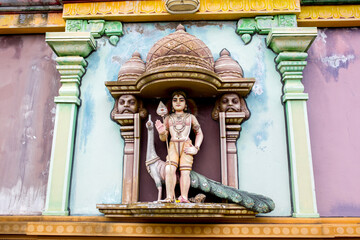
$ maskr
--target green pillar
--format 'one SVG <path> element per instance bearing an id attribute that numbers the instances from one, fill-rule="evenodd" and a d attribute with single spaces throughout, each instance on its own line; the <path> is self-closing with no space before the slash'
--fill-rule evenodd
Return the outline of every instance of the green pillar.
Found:
<path id="1" fill-rule="evenodd" d="M 90 54 L 96 47 L 95 41 L 91 34 L 87 32 L 76 32 L 72 33 L 67 32 L 63 33 L 46 33 L 46 41 L 58 56 L 55 61 L 59 64 L 57 68 L 61 76 L 61 87 L 59 90 L 59 96 L 55 97 L 56 109 L 56 113 L 53 139 L 48 183 L 45 210 L 42 215 L 69 215 L 68 204 L 73 155 L 73 150 L 76 124 L 78 107 L 80 104 L 79 94 L 80 95 L 79 87 L 81 78 L 85 72 L 86 62 L 83 58 Z"/>
<path id="2" fill-rule="evenodd" d="M 301 81 L 303 77 L 303 70 L 307 64 L 306 59 L 308 55 L 306 52 L 317 35 L 317 28 L 272 28 L 267 38 L 267 45 L 275 52 L 279 54 L 276 58 L 277 67 L 281 74 L 284 85 L 282 99 L 285 105 L 288 141 L 288 145 L 290 160 L 291 181 L 293 208 L 293 217 L 319 217 L 317 210 L 311 150 L 306 102 L 308 98 L 308 94 L 304 92 L 304 87 Z"/>

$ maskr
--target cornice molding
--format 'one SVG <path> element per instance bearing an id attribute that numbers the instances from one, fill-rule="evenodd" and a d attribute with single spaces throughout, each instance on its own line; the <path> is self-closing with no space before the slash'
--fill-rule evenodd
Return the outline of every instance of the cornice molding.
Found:
<path id="1" fill-rule="evenodd" d="M 257 8 L 252 8 L 242 2 L 238 6 L 232 5 L 228 2 L 218 3 L 219 0 L 211 4 L 206 1 L 201 1 L 200 13 L 191 14 L 172 15 L 166 12 L 165 7 L 161 5 L 162 1 L 137 1 L 138 5 L 131 4 L 124 8 L 124 13 L 119 10 L 120 4 L 125 4 L 125 1 L 115 3 L 111 2 L 77 3 L 65 4 L 64 10 L 64 19 L 86 19 L 120 20 L 124 22 L 159 21 L 211 20 L 238 20 L 245 17 L 266 16 L 284 14 L 293 14 L 297 15 L 297 25 L 300 27 L 343 27 L 360 26 L 360 5 L 349 5 L 303 6 L 300 8 L 298 1 L 285 1 L 283 9 L 279 8 L 273 8 L 278 6 L 270 4 L 267 9 L 261 9 L 261 3 Z M 14 34 L 33 33 L 60 32 L 65 30 L 65 22 L 61 13 L 55 13 L 33 14 L 30 13 L 26 14 L 0 14 L 0 34 Z M 139 5 L 140 3 L 144 4 L 150 2 L 154 5 Z M 112 11 L 119 11 L 113 15 Z M 289 5 L 288 11 L 284 8 Z M 80 8 L 75 11 L 74 8 Z M 100 9 L 102 12 L 96 12 Z"/>
<path id="2" fill-rule="evenodd" d="M 308 26 L 317 27 L 341 27 L 360 26 L 360 5 L 334 5 L 330 6 L 301 6 L 301 12 L 298 17 L 297 21 L 299 26 L 304 27 L 310 27 Z"/>
<path id="3" fill-rule="evenodd" d="M 210 0 L 201 0 L 199 11 L 194 14 L 184 14 L 172 15 L 167 12 L 164 1 L 148 0 L 150 1 L 130 1 L 108 2 L 78 3 L 64 4 L 63 15 L 64 19 L 74 19 L 78 18 L 85 19 L 94 19 L 117 20 L 124 22 L 157 21 L 172 21 L 195 20 L 234 20 L 243 17 L 253 17 L 259 15 L 296 14 L 300 13 L 300 0 L 284 0 L 280 1 L 272 0 L 264 0 L 250 1 L 246 0 L 232 1 Z"/>

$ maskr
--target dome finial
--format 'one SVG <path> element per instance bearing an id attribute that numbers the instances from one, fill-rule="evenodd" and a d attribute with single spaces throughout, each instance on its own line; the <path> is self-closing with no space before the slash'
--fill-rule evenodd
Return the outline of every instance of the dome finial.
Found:
<path id="1" fill-rule="evenodd" d="M 137 57 L 141 58 L 141 56 L 139 52 L 138 51 L 134 51 L 134 54 L 133 52 L 132 57 Z"/>
<path id="2" fill-rule="evenodd" d="M 220 55 L 221 56 L 230 56 L 230 52 L 225 48 L 221 50 Z"/>
<path id="3" fill-rule="evenodd" d="M 181 24 L 179 24 L 176 29 L 176 31 L 185 31 L 185 27 Z"/>

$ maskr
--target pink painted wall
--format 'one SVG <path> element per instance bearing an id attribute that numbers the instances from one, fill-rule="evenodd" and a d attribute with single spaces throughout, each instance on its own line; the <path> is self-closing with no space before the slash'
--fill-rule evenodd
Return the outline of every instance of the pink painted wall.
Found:
<path id="1" fill-rule="evenodd" d="M 360 32 L 358 28 L 346 29 L 319 29 L 317 38 L 309 50 L 308 65 L 305 69 L 303 82 L 305 86 L 305 92 L 309 93 L 308 107 L 310 134 L 312 150 L 318 210 L 321 216 L 360 216 L 360 176 L 359 172 L 360 166 L 360 42 Z"/>
<path id="2" fill-rule="evenodd" d="M 45 35 L 30 35 L 24 36 L 14 35 L 12 36 L 0 36 L 0 134 L 0 215 L 40 215 L 44 207 L 47 182 L 55 113 L 55 105 L 53 100 L 59 89 L 59 77 L 52 51 L 45 42 Z"/>

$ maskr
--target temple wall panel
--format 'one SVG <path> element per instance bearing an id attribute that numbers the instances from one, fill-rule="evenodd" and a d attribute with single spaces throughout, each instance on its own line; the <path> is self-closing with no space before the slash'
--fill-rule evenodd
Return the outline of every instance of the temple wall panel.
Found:
<path id="1" fill-rule="evenodd" d="M 250 94 L 246 100 L 251 113 L 249 120 L 243 123 L 238 142 L 239 180 L 239 188 L 248 191 L 261 193 L 272 198 L 275 202 L 276 206 L 274 212 L 265 215 L 278 216 L 291 216 L 291 210 L 288 163 L 285 120 L 284 113 L 284 108 L 281 101 L 282 91 L 282 82 L 279 74 L 274 66 L 274 59 L 276 55 L 270 50 L 266 48 L 264 36 L 259 35 L 255 35 L 251 43 L 245 46 L 240 43 L 232 43 L 232 46 L 237 46 L 239 50 L 237 58 L 241 66 L 243 66 L 245 74 L 250 77 L 255 77 L 256 82 Z"/>
<path id="2" fill-rule="evenodd" d="M 44 35 L 15 35 L 13 36 L 0 36 L 0 70 L 1 74 L 0 93 L 0 130 L 1 134 L 0 141 L 0 215 L 40 215 L 44 208 L 50 156 L 55 114 L 55 104 L 53 100 L 59 88 L 59 77 L 54 59 L 56 56 L 44 41 Z"/>
<path id="3" fill-rule="evenodd" d="M 358 91 L 360 84 L 358 77 L 360 73 L 360 33 L 358 28 L 345 28 L 341 29 L 318 29 L 318 36 L 309 51 L 308 64 L 304 72 L 304 78 L 305 92 L 309 92 L 308 108 L 309 122 L 317 200 L 318 209 L 321 216 L 360 216 L 360 189 L 358 185 L 360 178 L 358 172 L 360 165 L 360 149 L 358 144 L 360 135 L 359 121 L 360 113 L 360 95 Z"/>
<path id="4" fill-rule="evenodd" d="M 98 39 L 98 49 L 86 59 L 88 63 L 87 71 L 82 80 L 81 93 L 82 104 L 79 110 L 70 201 L 70 210 L 72 215 L 95 215 L 100 214 L 94 206 L 98 203 L 119 203 L 121 199 L 123 143 L 119 133 L 119 126 L 110 120 L 110 114 L 114 101 L 104 85 L 104 81 L 115 81 L 120 68 L 131 56 L 136 49 L 145 62 L 148 52 L 155 42 L 161 38 L 173 32 L 178 24 L 174 22 L 166 23 L 144 23 L 124 24 L 124 34 L 116 47 L 110 45 L 105 38 Z M 240 139 L 238 143 L 239 159 L 240 189 L 260 193 L 273 198 L 277 207 L 271 216 L 291 216 L 291 210 L 285 126 L 284 109 L 281 100 L 281 91 L 282 85 L 279 73 L 275 70 L 274 63 L 275 54 L 266 47 L 265 36 L 255 35 L 250 44 L 244 45 L 239 35 L 235 33 L 236 21 L 223 21 L 221 22 L 188 22 L 184 24 L 188 32 L 202 40 L 212 52 L 216 61 L 222 48 L 227 48 L 244 69 L 245 77 L 255 77 L 257 82 L 252 92 L 247 99 L 248 106 L 252 115 L 250 119 L 242 125 L 243 129 L 240 134 Z M 147 184 L 156 192 L 155 184 L 149 181 Z M 142 139 L 142 144 L 146 144 L 146 139 Z M 201 174 L 207 174 L 202 169 Z M 205 132 L 205 138 L 209 135 Z M 143 150 L 140 154 L 146 154 Z M 220 166 L 208 166 L 211 168 Z M 140 166 L 145 164 L 141 161 Z"/>
<path id="5" fill-rule="evenodd" d="M 96 203 L 119 203 L 121 200 L 123 148 L 124 143 L 120 135 L 120 127 L 109 118 L 113 107 L 114 101 L 104 84 L 104 81 L 110 80 L 116 80 L 120 65 L 113 57 L 112 53 L 115 49 L 106 39 L 98 39 L 97 42 L 98 49 L 85 60 L 88 62 L 87 71 L 83 77 L 80 89 L 82 103 L 79 109 L 74 152 L 74 157 L 70 199 L 70 208 L 71 214 L 76 214 L 99 215 L 99 211 L 95 208 Z"/>

